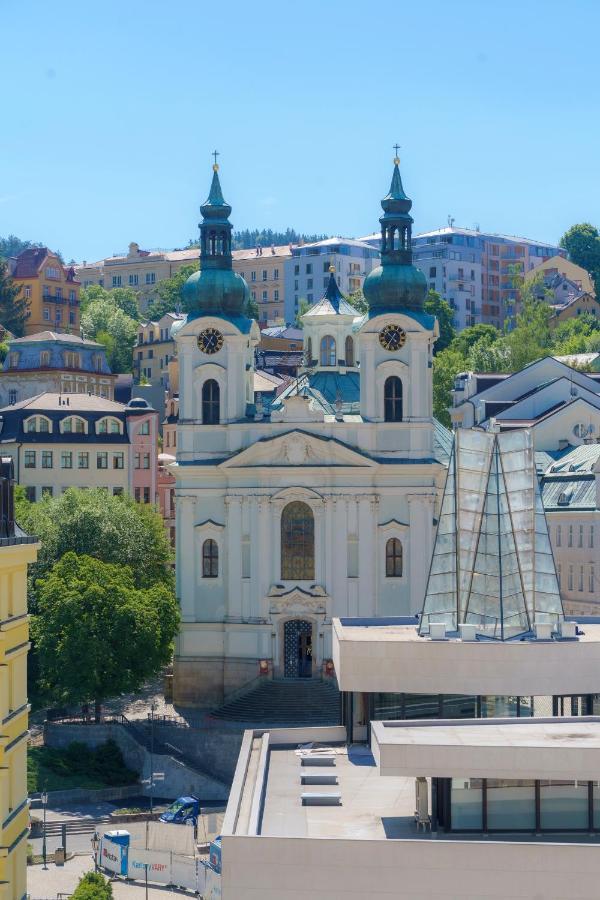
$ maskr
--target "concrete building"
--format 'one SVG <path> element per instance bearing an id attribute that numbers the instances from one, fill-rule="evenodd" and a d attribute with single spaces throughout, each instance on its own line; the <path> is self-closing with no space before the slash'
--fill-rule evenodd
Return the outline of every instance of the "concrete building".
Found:
<path id="1" fill-rule="evenodd" d="M 600 443 L 588 443 L 565 452 L 549 465 L 541 479 L 542 496 L 565 612 L 575 616 L 597 615 L 600 609 Z"/>
<path id="2" fill-rule="evenodd" d="M 27 654 L 29 647 L 29 636 L 27 606 L 27 566 L 36 560 L 39 547 L 36 538 L 26 535 L 14 521 L 14 472 L 12 459 L 2 455 L 0 462 L 0 721 L 1 725 L 0 734 L 0 896 L 5 900 L 24 900 L 27 896 L 27 842 L 29 831 L 29 812 L 27 782 L 28 707 L 27 697 Z"/>
<path id="3" fill-rule="evenodd" d="M 362 241 L 338 237 L 334 237 L 317 242 L 293 247 L 291 258 L 286 265 L 285 284 L 285 322 L 294 323 L 302 301 L 312 305 L 321 297 L 328 284 L 330 266 L 334 264 L 336 281 L 342 294 L 349 295 L 362 290 L 365 279 L 373 269 L 379 265 L 379 247 L 372 247 Z"/>
<path id="4" fill-rule="evenodd" d="M 169 363 L 176 358 L 176 346 L 171 334 L 171 328 L 174 323 L 182 320 L 184 315 L 174 312 L 168 312 L 157 321 L 141 322 L 138 328 L 137 344 L 133 351 L 134 375 L 136 379 L 144 378 L 152 384 L 160 383 L 167 388 L 169 383 Z"/>
<path id="5" fill-rule="evenodd" d="M 112 374 L 108 364 L 104 345 L 74 335 L 47 331 L 9 340 L 7 354 L 0 372 L 0 407 L 13 404 L 45 392 L 56 393 L 88 393 L 111 400 L 114 396 L 114 387 L 117 376 Z"/>
<path id="6" fill-rule="evenodd" d="M 391 187 L 382 204 L 382 266 L 373 270 L 362 285 L 370 313 L 362 318 L 342 297 L 328 252 L 311 255 L 327 282 L 320 298 L 304 316 L 305 342 L 313 356 L 298 383 L 283 391 L 274 403 L 254 402 L 254 351 L 259 339 L 257 324 L 243 315 L 249 287 L 231 268 L 229 206 L 224 202 L 216 169 L 209 198 L 203 206 L 201 271 L 190 278 L 184 290 L 189 316 L 174 326 L 179 362 L 179 412 L 176 466 L 177 591 L 183 615 L 174 662 L 174 699 L 184 705 L 214 705 L 255 678 L 262 669 L 286 678 L 321 676 L 331 657 L 331 617 L 361 613 L 374 616 L 408 613 L 420 607 L 425 587 L 436 513 L 447 459 L 432 412 L 432 351 L 438 332 L 437 320 L 423 311 L 426 281 L 411 263 L 409 201 L 395 162 Z"/>
<path id="7" fill-rule="evenodd" d="M 67 331 L 78 335 L 80 326 L 79 294 L 80 284 L 74 268 L 64 266 L 59 256 L 46 247 L 25 249 L 18 257 L 14 257 L 9 260 L 9 272 L 14 282 L 21 290 L 20 295 L 27 300 L 29 308 L 29 317 L 25 326 L 25 334 L 30 335 L 48 329 L 58 332 Z"/>
<path id="8" fill-rule="evenodd" d="M 128 493 L 140 502 L 155 503 L 157 496 L 157 454 L 158 414 L 142 399 L 132 399 L 127 405 L 90 395 L 45 393 L 0 409 L 0 442 L 3 454 L 13 458 L 17 482 L 25 487 L 26 496 L 33 501 L 41 499 L 44 494 L 58 495 L 70 487 L 87 488 L 103 488 L 114 494 Z"/>
<path id="9" fill-rule="evenodd" d="M 301 328 L 290 326 L 277 326 L 265 328 L 261 330 L 260 342 L 257 352 L 264 351 L 276 351 L 285 353 L 303 350 L 303 346 L 304 334 Z"/>
<path id="10" fill-rule="evenodd" d="M 198 262 L 198 248 L 171 251 L 159 250 L 142 250 L 137 243 L 131 242 L 127 254 L 118 254 L 90 264 L 86 261 L 75 267 L 76 276 L 85 288 L 95 283 L 109 290 L 116 287 L 131 287 L 139 293 L 140 311 L 145 312 L 150 304 L 157 298 L 156 287 L 159 282 L 169 279 L 182 268 Z"/>
<path id="11" fill-rule="evenodd" d="M 249 287 L 251 296 L 258 306 L 259 314 L 259 323 L 261 327 L 285 324 L 285 297 L 286 285 L 285 274 L 293 252 L 291 244 L 282 246 L 260 247 L 247 250 L 234 250 L 232 254 L 234 271 L 243 277 Z"/>
<path id="12" fill-rule="evenodd" d="M 453 403 L 450 413 L 454 428 L 482 427 L 487 430 L 509 430 L 526 427 L 531 429 L 536 451 L 558 451 L 570 445 L 577 446 L 600 435 L 600 372 L 582 373 L 553 357 L 545 357 L 526 366 L 520 371 L 512 374 L 464 372 L 457 375 L 452 393 Z"/>
<path id="13" fill-rule="evenodd" d="M 487 323 L 500 327 L 512 321 L 519 309 L 518 279 L 548 260 L 555 260 L 566 254 L 561 248 L 524 238 L 482 232 L 476 229 L 467 229 L 450 226 L 417 235 L 412 239 L 415 264 L 425 275 L 429 288 L 436 291 L 449 302 L 455 312 L 455 328 L 460 329 L 478 323 Z M 360 239 L 372 246 L 376 243 L 379 235 L 373 234 Z"/>

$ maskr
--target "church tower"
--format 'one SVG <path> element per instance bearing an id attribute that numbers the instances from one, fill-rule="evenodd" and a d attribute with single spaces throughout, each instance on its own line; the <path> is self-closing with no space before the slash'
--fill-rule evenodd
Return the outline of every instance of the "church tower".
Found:
<path id="1" fill-rule="evenodd" d="M 411 236 L 413 220 L 410 214 L 412 203 L 404 191 L 396 156 L 389 193 L 382 199 L 381 234 L 381 265 L 367 276 L 363 289 L 369 308 L 368 317 L 360 331 L 361 414 L 364 420 L 377 423 L 377 451 L 387 453 L 396 451 L 400 455 L 414 458 L 433 455 L 432 365 L 433 344 L 438 335 L 436 318 L 424 311 L 427 286 L 424 274 L 412 264 Z"/>

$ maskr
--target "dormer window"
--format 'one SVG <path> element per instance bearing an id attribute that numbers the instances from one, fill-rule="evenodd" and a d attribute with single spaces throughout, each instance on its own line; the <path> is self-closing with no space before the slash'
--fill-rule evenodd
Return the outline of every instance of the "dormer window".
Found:
<path id="1" fill-rule="evenodd" d="M 50 433 L 52 429 L 50 420 L 43 416 L 32 416 L 24 421 L 24 431 L 27 433 Z"/>
<path id="2" fill-rule="evenodd" d="M 122 434 L 122 427 L 120 422 L 116 419 L 108 417 L 99 420 L 96 426 L 96 434 Z"/>
<path id="3" fill-rule="evenodd" d="M 558 498 L 557 504 L 560 506 L 568 506 L 572 498 L 573 493 L 572 489 L 568 489 L 561 492 Z"/>
<path id="4" fill-rule="evenodd" d="M 9 354 L 9 368 L 17 368 L 19 360 L 19 353 L 14 351 Z"/>
<path id="5" fill-rule="evenodd" d="M 62 433 L 71 433 L 82 434 L 86 433 L 86 429 L 84 420 L 78 417 L 70 417 L 63 419 L 61 425 Z"/>
<path id="6" fill-rule="evenodd" d="M 80 356 L 78 352 L 70 351 L 66 351 L 64 354 L 65 368 L 80 368 Z"/>
<path id="7" fill-rule="evenodd" d="M 50 364 L 50 350 L 43 350 L 40 354 L 40 367 L 48 367 Z"/>

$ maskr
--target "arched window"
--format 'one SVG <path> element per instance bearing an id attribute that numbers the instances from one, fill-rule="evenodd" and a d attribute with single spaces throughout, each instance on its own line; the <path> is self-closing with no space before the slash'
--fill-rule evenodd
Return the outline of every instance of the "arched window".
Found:
<path id="1" fill-rule="evenodd" d="M 403 553 L 401 541 L 397 538 L 390 538 L 386 544 L 386 577 L 401 577 L 403 568 Z"/>
<path id="2" fill-rule="evenodd" d="M 212 539 L 208 539 L 204 541 L 202 549 L 202 572 L 204 578 L 218 578 L 218 546 L 216 541 Z"/>
<path id="3" fill-rule="evenodd" d="M 281 580 L 312 580 L 315 576 L 314 553 L 314 518 L 312 510 L 305 502 L 295 501 L 288 504 L 282 512 L 281 525 Z"/>
<path id="4" fill-rule="evenodd" d="M 345 362 L 347 367 L 354 367 L 354 342 L 352 337 L 348 335 L 345 341 Z"/>
<path id="5" fill-rule="evenodd" d="M 202 420 L 203 424 L 219 424 L 220 420 L 220 390 L 218 382 L 213 379 L 209 379 L 204 384 L 202 388 Z"/>
<path id="6" fill-rule="evenodd" d="M 320 366 L 336 366 L 336 345 L 335 340 L 332 336 L 328 335 L 321 338 L 320 351 Z"/>
<path id="7" fill-rule="evenodd" d="M 387 422 L 401 422 L 403 417 L 402 400 L 402 383 L 400 378 L 396 376 L 391 376 L 386 379 L 384 387 L 384 420 Z"/>

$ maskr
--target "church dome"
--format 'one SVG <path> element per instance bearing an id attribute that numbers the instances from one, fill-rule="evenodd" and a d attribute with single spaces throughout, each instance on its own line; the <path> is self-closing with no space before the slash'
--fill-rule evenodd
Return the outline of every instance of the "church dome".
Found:
<path id="1" fill-rule="evenodd" d="M 243 278 L 232 270 L 231 236 L 232 228 L 229 218 L 231 207 L 223 198 L 218 172 L 218 166 L 215 162 L 209 196 L 201 208 L 203 218 L 200 224 L 200 270 L 192 274 L 183 286 L 183 298 L 190 318 L 213 314 L 222 314 L 232 316 L 244 316 L 249 296 L 249 290 Z"/>
<path id="2" fill-rule="evenodd" d="M 364 281 L 363 292 L 371 310 L 399 310 L 422 311 L 427 293 L 427 283 L 424 274 L 412 264 L 411 236 L 413 220 L 409 213 L 413 203 L 404 192 L 399 169 L 399 161 L 396 157 L 390 191 L 381 203 L 384 212 L 380 219 L 381 229 L 381 265 L 373 270 Z"/>

